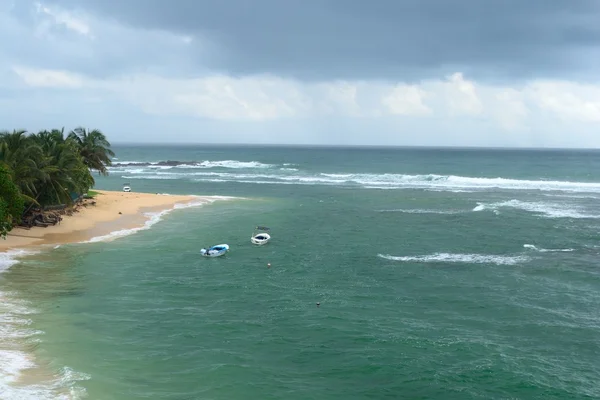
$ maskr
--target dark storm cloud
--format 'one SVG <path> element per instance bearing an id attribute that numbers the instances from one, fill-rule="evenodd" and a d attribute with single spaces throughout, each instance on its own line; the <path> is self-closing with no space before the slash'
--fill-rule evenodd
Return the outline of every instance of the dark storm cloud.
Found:
<path id="1" fill-rule="evenodd" d="M 140 28 L 161 29 L 208 39 L 221 50 L 208 59 L 199 55 L 196 62 L 232 74 L 270 73 L 307 79 L 324 79 L 341 78 L 362 79 L 381 78 L 404 79 L 420 78 L 460 70 L 473 77 L 486 78 L 493 76 L 513 78 L 585 76 L 600 59 L 600 1 L 594 0 L 277 0 L 111 0 L 50 0 L 49 4 L 78 8 Z"/>

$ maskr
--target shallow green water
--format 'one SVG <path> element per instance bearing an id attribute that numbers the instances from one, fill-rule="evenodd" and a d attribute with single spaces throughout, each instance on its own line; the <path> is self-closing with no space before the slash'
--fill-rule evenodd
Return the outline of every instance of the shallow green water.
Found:
<path id="1" fill-rule="evenodd" d="M 0 351 L 12 363 L 0 362 L 0 398 L 54 398 L 57 394 L 94 399 L 374 399 L 394 398 L 477 399 L 577 399 L 600 397 L 597 378 L 600 374 L 600 275 L 597 262 L 600 213 L 600 179 L 593 171 L 600 161 L 599 153 L 402 150 L 210 148 L 117 148 L 118 162 L 187 161 L 187 165 L 116 165 L 110 177 L 97 181 L 100 188 L 117 189 L 126 181 L 139 191 L 242 196 L 246 198 L 173 211 L 149 229 L 113 241 L 64 246 L 25 258 L 0 275 L 0 290 L 4 299 L 5 338 Z M 271 226 L 274 241 L 261 248 L 251 246 L 248 238 L 256 224 Z M 231 245 L 231 253 L 220 259 L 200 259 L 200 247 L 223 242 Z M 41 367 L 37 374 L 20 368 L 27 359 Z M 16 374 L 31 378 L 20 386 Z"/>

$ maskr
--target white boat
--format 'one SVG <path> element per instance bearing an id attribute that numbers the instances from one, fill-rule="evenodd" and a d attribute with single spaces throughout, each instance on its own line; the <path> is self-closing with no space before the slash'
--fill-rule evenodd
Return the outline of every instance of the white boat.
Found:
<path id="1" fill-rule="evenodd" d="M 199 253 L 203 256 L 208 257 L 218 257 L 223 255 L 229 251 L 229 245 L 227 244 L 221 244 L 206 248 L 202 248 Z"/>
<path id="2" fill-rule="evenodd" d="M 131 186 L 130 188 L 129 184 L 125 184 L 123 187 L 123 191 L 126 192 L 131 192 Z"/>
<path id="3" fill-rule="evenodd" d="M 271 238 L 270 234 L 266 232 L 270 231 L 270 228 L 262 226 L 257 226 L 251 237 L 251 242 L 256 245 L 263 245 L 269 242 Z"/>

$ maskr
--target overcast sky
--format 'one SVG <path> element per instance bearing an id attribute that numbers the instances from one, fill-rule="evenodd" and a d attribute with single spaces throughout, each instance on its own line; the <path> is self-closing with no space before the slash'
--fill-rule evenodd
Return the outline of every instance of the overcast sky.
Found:
<path id="1" fill-rule="evenodd" d="M 272 143 L 556 147 L 600 147 L 600 0 L 81 0 L 0 0 L 0 129 L 24 128 L 33 131 L 44 128 L 84 126 L 103 130 L 112 142 Z"/>

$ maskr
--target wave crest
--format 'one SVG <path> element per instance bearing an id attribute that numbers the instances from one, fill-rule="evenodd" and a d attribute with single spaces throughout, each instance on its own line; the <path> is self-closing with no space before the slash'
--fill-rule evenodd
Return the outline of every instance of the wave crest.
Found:
<path id="1" fill-rule="evenodd" d="M 429 254 L 431 255 L 407 256 L 397 256 L 378 254 L 378 257 L 388 260 L 393 261 L 425 263 L 453 263 L 478 264 L 514 265 L 528 261 L 528 257 L 522 256 L 506 256 L 496 255 L 474 254 L 440 253 Z"/>
<path id="2" fill-rule="evenodd" d="M 323 185 L 338 186 L 355 186 L 374 189 L 421 189 L 437 191 L 468 192 L 495 189 L 506 190 L 573 192 L 583 192 L 600 193 L 600 182 L 579 182 L 535 180 L 524 180 L 504 178 L 482 178 L 451 175 L 423 174 L 414 175 L 404 174 L 326 173 L 314 173 L 293 168 L 284 167 L 270 170 L 270 173 L 257 173 L 218 172 L 220 181 L 244 183 L 271 184 Z M 181 169 L 197 168 L 201 169 L 214 168 L 239 169 L 265 169 L 272 168 L 273 164 L 264 164 L 253 161 L 245 162 L 227 160 L 221 161 L 204 162 L 194 165 L 183 163 L 171 166 L 163 166 L 155 164 L 122 164 L 112 171 L 116 172 L 125 173 L 129 176 L 139 175 L 137 179 L 194 179 L 200 181 L 209 181 L 215 177 L 208 177 L 215 172 L 201 172 L 181 171 Z M 168 168 L 168 172 L 162 170 Z"/>
<path id="3" fill-rule="evenodd" d="M 530 244 L 524 244 L 523 247 L 531 250 L 544 253 L 547 252 L 572 252 L 576 250 L 571 248 L 561 249 L 551 249 L 539 248 L 534 245 Z"/>
<path id="4" fill-rule="evenodd" d="M 141 161 L 123 161 L 113 162 L 112 168 L 137 167 L 147 167 L 155 169 L 185 168 L 219 168 L 240 169 L 269 168 L 273 166 L 272 164 L 266 164 L 256 161 L 221 160 L 215 161 L 203 160 L 205 161 L 187 161 L 168 160 L 164 161 L 147 162 Z"/>
<path id="5" fill-rule="evenodd" d="M 529 212 L 549 218 L 563 218 L 586 219 L 595 219 L 600 218 L 600 215 L 594 215 L 583 213 L 580 209 L 573 205 L 541 202 L 528 202 L 512 199 L 513 200 L 493 203 L 480 203 L 471 211 L 478 212 L 488 210 L 498 214 L 501 208 L 511 208 Z"/>

